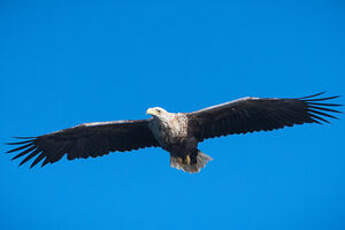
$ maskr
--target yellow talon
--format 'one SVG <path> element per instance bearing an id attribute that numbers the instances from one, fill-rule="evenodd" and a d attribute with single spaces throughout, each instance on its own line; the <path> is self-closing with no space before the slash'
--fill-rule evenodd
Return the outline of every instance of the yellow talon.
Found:
<path id="1" fill-rule="evenodd" d="M 191 160 L 189 155 L 186 155 L 186 159 L 185 159 L 187 164 L 190 165 Z"/>

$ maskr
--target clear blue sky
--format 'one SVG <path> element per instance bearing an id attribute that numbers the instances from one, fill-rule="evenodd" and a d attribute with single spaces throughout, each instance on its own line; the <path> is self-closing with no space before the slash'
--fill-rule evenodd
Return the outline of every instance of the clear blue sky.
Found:
<path id="1" fill-rule="evenodd" d="M 53 1 L 14 1 L 0 2 L 0 143 L 10 141 L 12 136 L 35 136 L 86 122 L 146 118 L 145 112 L 148 107 L 159 106 L 173 112 L 186 112 L 245 96 L 274 97 L 298 97 L 325 90 L 331 95 L 344 95 L 345 75 L 345 4 L 341 1 L 330 0 L 298 1 L 219 1 L 156 1 Z M 125 153 L 114 153 L 102 158 L 70 161 L 64 159 L 56 164 L 30 170 L 28 165 L 19 168 L 4 152 L 8 150 L 7 146 L 0 144 L 0 196 L 0 230 L 31 229 L 39 230 L 52 229 L 216 229 L 311 230 L 322 229 L 343 230 L 345 226 L 345 153 L 344 148 L 345 116 L 329 125 L 305 125 L 273 132 L 233 136 L 209 140 L 200 144 L 200 149 L 214 158 L 200 174 L 190 175 L 169 167 L 169 154 L 160 149 L 147 149 Z M 344 96 L 336 102 L 344 103 Z"/>

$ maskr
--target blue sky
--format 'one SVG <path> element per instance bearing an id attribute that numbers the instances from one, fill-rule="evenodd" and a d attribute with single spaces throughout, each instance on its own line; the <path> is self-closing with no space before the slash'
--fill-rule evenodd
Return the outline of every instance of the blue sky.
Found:
<path id="1" fill-rule="evenodd" d="M 2 1 L 0 19 L 0 142 L 10 141 L 12 136 L 35 136 L 86 122 L 146 118 L 145 112 L 148 107 L 159 106 L 173 112 L 187 112 L 245 96 L 274 97 L 299 97 L 326 90 L 331 95 L 344 95 L 345 57 L 344 3 L 340 1 L 212 1 L 148 1 L 32 1 Z M 345 117 L 328 125 L 307 125 L 266 133 L 231 136 L 209 140 L 200 144 L 200 149 L 215 159 L 199 174 L 191 175 L 169 168 L 169 154 L 160 149 L 147 149 L 125 153 L 114 153 L 102 158 L 70 161 L 64 160 L 44 168 L 17 167 L 18 162 L 10 161 L 11 156 L 0 153 L 0 229 L 179 229 L 345 229 L 345 158 L 344 151 Z M 6 152 L 8 147 L 0 144 L 0 152 Z M 344 104 L 344 97 L 336 101 Z"/>

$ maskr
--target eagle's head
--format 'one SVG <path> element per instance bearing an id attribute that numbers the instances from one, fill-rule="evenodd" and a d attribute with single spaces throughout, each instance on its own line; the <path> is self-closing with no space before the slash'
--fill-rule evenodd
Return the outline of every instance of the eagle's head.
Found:
<path id="1" fill-rule="evenodd" d="M 146 114 L 149 114 L 155 117 L 161 117 L 169 113 L 164 109 L 159 107 L 155 107 L 147 109 Z"/>

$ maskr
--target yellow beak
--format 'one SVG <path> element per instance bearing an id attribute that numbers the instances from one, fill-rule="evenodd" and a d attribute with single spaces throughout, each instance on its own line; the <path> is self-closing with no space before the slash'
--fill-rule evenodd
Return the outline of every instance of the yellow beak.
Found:
<path id="1" fill-rule="evenodd" d="M 146 114 L 154 115 L 155 114 L 155 110 L 151 108 L 149 108 L 148 110 L 147 108 Z"/>

